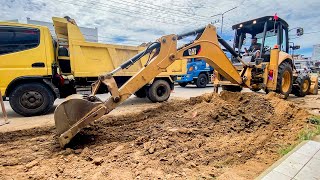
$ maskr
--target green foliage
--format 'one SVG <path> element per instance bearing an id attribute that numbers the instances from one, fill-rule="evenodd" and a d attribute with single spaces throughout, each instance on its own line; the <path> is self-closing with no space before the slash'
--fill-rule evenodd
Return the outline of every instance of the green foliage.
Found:
<path id="1" fill-rule="evenodd" d="M 282 148 L 277 152 L 282 156 L 283 156 L 290 152 L 295 146 L 296 144 L 292 145 L 286 146 Z"/>
<path id="2" fill-rule="evenodd" d="M 313 116 L 309 118 L 308 117 L 308 122 L 312 123 L 310 124 L 320 125 L 320 116 L 314 116 L 316 115 Z"/>
<path id="3" fill-rule="evenodd" d="M 308 126 L 303 130 L 299 133 L 298 137 L 298 141 L 296 144 L 285 146 L 280 149 L 279 149 L 278 153 L 282 156 L 290 152 L 296 145 L 305 140 L 311 140 L 314 136 L 319 135 L 320 135 L 320 116 L 317 116 L 315 115 L 308 118 L 308 122 L 314 125 L 317 125 L 314 127 L 310 127 Z"/>

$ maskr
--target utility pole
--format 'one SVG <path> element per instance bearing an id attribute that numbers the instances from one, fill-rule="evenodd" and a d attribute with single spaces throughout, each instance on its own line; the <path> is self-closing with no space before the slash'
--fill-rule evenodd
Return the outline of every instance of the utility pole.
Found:
<path id="1" fill-rule="evenodd" d="M 222 13 L 216 14 L 210 17 L 213 17 L 221 15 L 221 36 L 223 32 L 224 15 L 225 15 L 225 14 L 239 7 L 240 6 L 235 6 L 237 7 L 234 7 Z"/>

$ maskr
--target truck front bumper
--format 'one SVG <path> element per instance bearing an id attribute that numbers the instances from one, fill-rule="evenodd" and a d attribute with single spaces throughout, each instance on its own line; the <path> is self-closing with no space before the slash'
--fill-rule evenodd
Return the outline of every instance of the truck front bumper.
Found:
<path id="1" fill-rule="evenodd" d="M 193 81 L 193 77 L 192 74 L 187 74 L 185 75 L 178 75 L 177 78 L 176 82 L 179 83 L 184 83 Z"/>

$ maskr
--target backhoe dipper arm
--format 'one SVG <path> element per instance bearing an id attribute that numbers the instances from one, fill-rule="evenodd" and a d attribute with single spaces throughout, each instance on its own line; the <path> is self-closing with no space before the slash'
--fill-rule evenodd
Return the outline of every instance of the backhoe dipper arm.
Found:
<path id="1" fill-rule="evenodd" d="M 237 70 L 226 56 L 220 47 L 215 27 L 213 25 L 209 25 L 204 28 L 188 33 L 180 35 L 170 35 L 164 36 L 159 39 L 144 51 L 138 54 L 113 71 L 100 77 L 93 87 L 92 95 L 94 96 L 101 83 L 106 84 L 112 96 L 104 102 L 93 108 L 69 128 L 68 130 L 61 134 L 59 140 L 62 147 L 68 143 L 81 129 L 91 122 L 110 112 L 120 104 L 162 72 L 176 60 L 179 60 L 189 58 L 202 58 L 206 60 L 206 62 L 231 82 L 244 86 L 249 86 L 243 79 L 237 71 Z M 122 69 L 127 68 L 132 64 L 137 61 L 143 56 L 151 52 L 156 49 L 157 51 L 156 56 L 150 60 L 149 64 L 143 68 L 118 89 L 118 88 L 112 76 L 113 74 Z M 198 35 L 195 41 L 177 49 L 177 40 L 197 33 Z"/>

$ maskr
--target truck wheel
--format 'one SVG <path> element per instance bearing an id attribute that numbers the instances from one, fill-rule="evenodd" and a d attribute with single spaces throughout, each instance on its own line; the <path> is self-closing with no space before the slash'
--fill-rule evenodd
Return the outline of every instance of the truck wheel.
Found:
<path id="1" fill-rule="evenodd" d="M 303 97 L 307 95 L 310 89 L 311 81 L 310 77 L 306 74 L 299 74 L 299 76 L 297 78 L 295 82 L 298 85 L 294 85 L 292 90 L 295 95 L 295 96 L 299 97 Z"/>
<path id="2" fill-rule="evenodd" d="M 241 86 L 235 85 L 222 85 L 222 90 L 234 92 L 238 92 L 242 91 L 243 88 Z"/>
<path id="3" fill-rule="evenodd" d="M 187 87 L 185 86 L 189 83 L 183 82 L 185 83 L 177 83 L 182 87 Z"/>
<path id="4" fill-rule="evenodd" d="M 284 95 L 284 98 L 287 98 L 291 92 L 292 91 L 293 79 L 292 68 L 290 64 L 286 62 L 282 63 L 281 63 L 278 68 L 278 74 L 277 81 L 276 92 Z"/>
<path id="5" fill-rule="evenodd" d="M 196 84 L 197 87 L 200 88 L 205 88 L 208 82 L 208 79 L 206 75 L 204 74 L 200 74 L 197 79 Z"/>
<path id="6" fill-rule="evenodd" d="M 153 82 L 153 83 L 149 88 L 147 92 L 147 97 L 153 102 L 161 102 L 165 101 L 170 97 L 170 93 L 171 89 L 169 83 L 167 81 L 163 80 L 157 80 Z"/>
<path id="7" fill-rule="evenodd" d="M 140 89 L 134 93 L 135 96 L 139 98 L 145 98 L 147 95 L 145 87 L 144 87 Z"/>
<path id="8" fill-rule="evenodd" d="M 9 102 L 13 110 L 17 113 L 23 116 L 32 116 L 46 114 L 52 107 L 55 99 L 53 94 L 44 84 L 38 83 L 29 83 L 27 84 L 23 84 L 19 85 L 10 93 L 9 98 Z"/>

